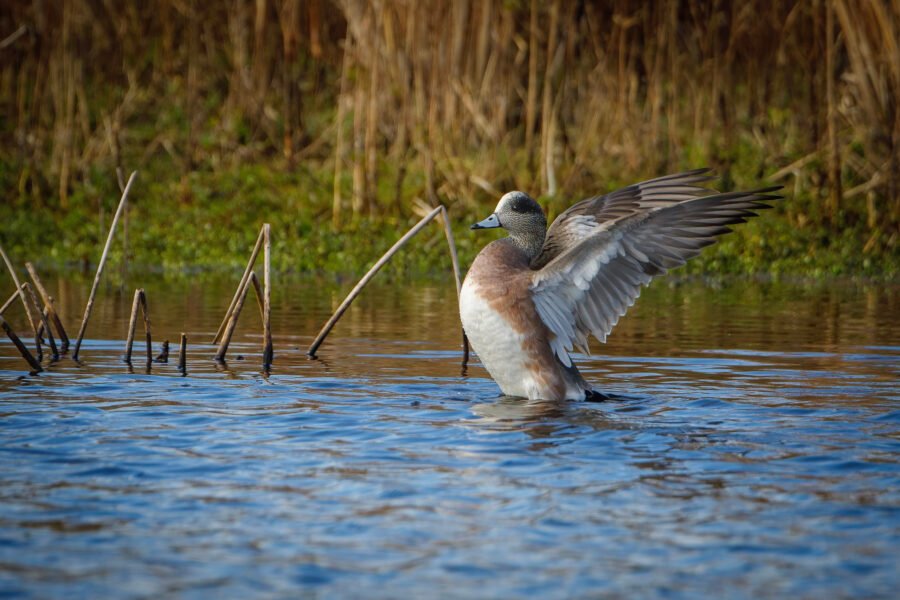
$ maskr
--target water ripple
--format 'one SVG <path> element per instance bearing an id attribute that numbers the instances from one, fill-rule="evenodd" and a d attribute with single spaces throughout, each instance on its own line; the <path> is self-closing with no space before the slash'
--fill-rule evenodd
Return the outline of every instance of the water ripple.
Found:
<path id="1" fill-rule="evenodd" d="M 308 336 L 277 336 L 275 369 L 266 375 L 258 364 L 259 335 L 236 338 L 227 365 L 213 364 L 210 346 L 194 345 L 185 377 L 172 364 L 123 365 L 120 340 L 88 339 L 81 366 L 65 358 L 38 377 L 25 376 L 10 345 L 0 343 L 0 589 L 8 597 L 251 596 L 629 597 L 764 596 L 890 597 L 900 582 L 895 565 L 900 542 L 900 351 L 897 320 L 885 318 L 892 296 L 820 292 L 858 317 L 825 332 L 814 319 L 793 319 L 802 308 L 793 289 L 760 297 L 719 289 L 730 302 L 682 320 L 684 307 L 704 306 L 705 290 L 686 287 L 649 294 L 596 356 L 580 358 L 583 372 L 614 399 L 600 403 L 527 402 L 503 397 L 476 361 L 461 374 L 457 329 L 436 306 L 421 307 L 422 302 L 452 303 L 452 290 L 427 294 L 389 289 L 371 296 L 349 313 L 318 361 L 304 357 Z M 311 331 L 307 312 L 284 316 L 283 327 Z M 120 331 L 121 315 L 95 325 Z M 318 320 L 327 309 L 303 297 Z M 194 328 L 207 334 L 216 325 L 204 321 Z M 159 317 L 159 328 L 183 329 Z"/>

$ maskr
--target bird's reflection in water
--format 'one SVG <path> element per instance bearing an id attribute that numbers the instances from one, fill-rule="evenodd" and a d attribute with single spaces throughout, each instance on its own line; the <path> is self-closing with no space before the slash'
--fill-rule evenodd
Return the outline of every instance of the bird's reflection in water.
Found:
<path id="1" fill-rule="evenodd" d="M 564 421 L 569 409 L 570 402 L 561 401 L 527 400 L 522 398 L 506 396 L 502 396 L 491 402 L 473 405 L 472 411 L 480 418 L 478 424 L 497 430 L 514 430 L 544 422 L 548 423 Z"/>
<path id="2" fill-rule="evenodd" d="M 574 427 L 586 427 L 596 430 L 629 428 L 633 427 L 612 415 L 626 402 L 632 401 L 639 402 L 643 399 L 620 396 L 608 396 L 605 402 L 589 402 L 534 400 L 529 400 L 517 397 L 501 396 L 494 401 L 473 405 L 472 412 L 479 418 L 468 422 L 472 425 L 494 431 L 522 430 L 534 437 L 548 437 L 560 431 Z"/>

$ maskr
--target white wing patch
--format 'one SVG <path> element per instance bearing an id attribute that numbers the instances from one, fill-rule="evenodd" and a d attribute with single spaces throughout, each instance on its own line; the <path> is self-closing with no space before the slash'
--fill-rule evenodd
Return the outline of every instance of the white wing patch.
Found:
<path id="1" fill-rule="evenodd" d="M 580 239 L 585 238 L 597 232 L 599 225 L 593 215 L 577 215 L 569 218 L 566 222 L 566 233 Z"/>
<path id="2" fill-rule="evenodd" d="M 557 270 L 548 270 L 536 276 L 532 289 L 536 310 L 553 335 L 550 342 L 552 349 L 566 367 L 571 366 L 570 352 L 576 346 L 583 352 L 588 352 L 587 331 L 603 341 L 620 315 L 611 318 L 605 308 L 622 302 L 599 303 L 585 300 L 591 298 L 591 293 L 598 283 L 598 273 L 613 261 L 624 255 L 619 234 L 615 234 L 601 251 L 592 253 L 583 260 L 568 261 L 566 265 Z M 586 318 L 578 314 L 577 307 L 582 308 Z M 633 303 L 632 298 L 625 308 Z"/>
<path id="3" fill-rule="evenodd" d="M 660 206 L 610 223 L 598 223 L 589 215 L 571 217 L 566 225 L 586 237 L 533 273 L 531 289 L 532 297 L 539 316 L 552 333 L 551 348 L 566 367 L 571 365 L 570 353 L 575 347 L 587 351 L 588 334 L 603 342 L 621 317 L 639 296 L 642 286 L 647 285 L 654 277 L 683 264 L 729 230 L 727 225 L 744 222 L 759 210 L 770 207 L 764 202 L 780 198 L 768 193 L 779 188 L 765 188 L 747 192 L 733 192 L 694 197 L 678 203 L 680 196 L 668 190 Z"/>

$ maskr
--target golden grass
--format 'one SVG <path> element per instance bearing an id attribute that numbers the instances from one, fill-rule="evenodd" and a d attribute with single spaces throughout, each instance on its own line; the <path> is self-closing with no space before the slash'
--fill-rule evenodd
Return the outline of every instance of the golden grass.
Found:
<path id="1" fill-rule="evenodd" d="M 205 164 L 214 168 L 281 154 L 289 168 L 310 160 L 334 170 L 331 222 L 335 228 L 353 216 L 412 212 L 416 195 L 427 201 L 468 204 L 513 186 L 551 197 L 570 197 L 631 179 L 709 162 L 727 181 L 795 174 L 794 190 L 823 200 L 823 205 L 789 217 L 800 223 L 816 220 L 835 226 L 853 210 L 872 228 L 895 239 L 900 219 L 897 197 L 900 142 L 900 0 L 747 1 L 742 3 L 617 0 L 608 2 L 353 0 L 266 0 L 207 3 L 194 0 L 161 0 L 147 4 L 68 0 L 41 3 L 11 0 L 0 10 L 0 35 L 5 35 L 0 81 L 4 145 L 14 149 L 19 193 L 65 208 L 70 191 L 95 169 L 167 154 L 184 173 Z"/>

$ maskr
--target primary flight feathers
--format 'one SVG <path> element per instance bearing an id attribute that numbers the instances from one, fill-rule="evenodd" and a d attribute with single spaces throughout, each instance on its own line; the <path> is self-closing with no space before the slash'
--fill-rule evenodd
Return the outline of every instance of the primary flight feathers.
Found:
<path id="1" fill-rule="evenodd" d="M 641 288 L 654 277 L 683 264 L 730 229 L 728 225 L 744 222 L 759 210 L 771 207 L 766 202 L 782 198 L 772 193 L 780 187 L 769 187 L 751 191 L 720 193 L 697 184 L 712 180 L 708 169 L 700 169 L 651 180 L 579 202 L 561 214 L 549 228 L 542 250 L 530 263 L 533 270 L 532 296 L 539 316 L 552 333 L 551 347 L 564 365 L 571 366 L 569 354 L 574 348 L 587 352 L 589 334 L 603 342 L 618 320 L 639 296 Z"/>

